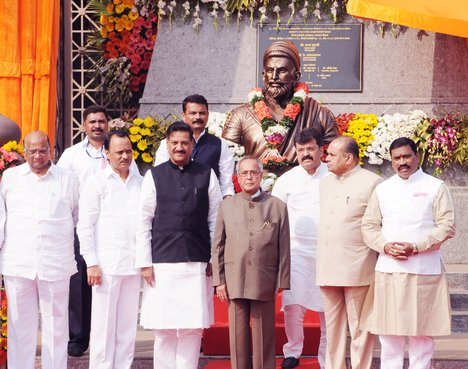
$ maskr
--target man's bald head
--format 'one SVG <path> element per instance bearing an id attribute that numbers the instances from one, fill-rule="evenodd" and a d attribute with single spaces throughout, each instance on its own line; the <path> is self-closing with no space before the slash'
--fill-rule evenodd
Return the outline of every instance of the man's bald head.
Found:
<path id="1" fill-rule="evenodd" d="M 48 135 L 41 131 L 37 130 L 38 131 L 33 131 L 26 135 L 24 139 L 24 147 L 26 148 L 32 144 L 33 143 L 40 143 L 50 148 L 50 141 Z"/>
<path id="2" fill-rule="evenodd" d="M 326 160 L 329 171 L 339 176 L 340 176 L 348 172 L 358 165 L 360 161 L 359 154 L 359 147 L 355 139 L 349 136 L 339 136 L 331 142 L 328 148 L 328 154 Z"/>
<path id="3" fill-rule="evenodd" d="M 50 142 L 48 136 L 44 132 L 40 131 L 32 131 L 24 138 L 25 158 L 31 169 L 37 175 L 41 176 L 47 173 L 47 171 L 51 164 L 50 161 Z"/>
<path id="4" fill-rule="evenodd" d="M 359 162 L 359 147 L 356 141 L 353 137 L 349 136 L 340 136 L 336 138 L 331 142 L 335 142 L 336 145 L 340 147 L 343 152 L 344 153 L 351 154 L 354 158 L 356 160 Z"/>

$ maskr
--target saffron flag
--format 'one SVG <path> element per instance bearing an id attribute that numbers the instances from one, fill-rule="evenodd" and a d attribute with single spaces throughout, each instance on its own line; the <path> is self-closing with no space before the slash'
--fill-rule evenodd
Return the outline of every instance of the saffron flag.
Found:
<path id="1" fill-rule="evenodd" d="M 415 28 L 462 37 L 468 38 L 468 0 L 445 0 L 442 2 L 439 0 L 348 0 L 347 7 L 348 14 L 358 17 L 388 22 Z"/>

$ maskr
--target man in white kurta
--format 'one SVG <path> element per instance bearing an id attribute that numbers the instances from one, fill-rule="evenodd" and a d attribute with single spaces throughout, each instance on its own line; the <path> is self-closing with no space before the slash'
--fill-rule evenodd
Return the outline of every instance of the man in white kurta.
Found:
<path id="1" fill-rule="evenodd" d="M 234 161 L 233 156 L 225 140 L 217 137 L 207 132 L 206 127 L 209 117 L 208 102 L 203 96 L 196 94 L 187 96 L 182 103 L 182 117 L 185 123 L 191 126 L 194 134 L 195 146 L 191 155 L 192 159 L 203 164 L 207 165 L 212 168 L 215 172 L 219 181 L 221 193 L 224 197 L 234 195 L 234 188 L 232 178 L 234 170 Z M 156 166 L 169 160 L 170 156 L 167 149 L 166 140 L 162 140 L 156 154 L 154 166 Z"/>
<path id="2" fill-rule="evenodd" d="M 278 178 L 273 189 L 272 194 L 287 203 L 290 227 L 291 247 L 291 289 L 283 291 L 282 298 L 282 308 L 284 312 L 285 330 L 288 342 L 283 346 L 284 359 L 281 368 L 292 368 L 297 366 L 303 349 L 304 334 L 303 327 L 304 316 L 307 310 L 320 312 L 321 333 L 318 357 L 321 368 L 325 368 L 326 333 L 322 299 L 319 287 L 315 284 L 316 274 L 317 230 L 319 219 L 319 181 L 329 174 L 326 165 L 320 161 L 323 154 L 323 141 L 319 133 L 313 129 L 309 128 L 299 132 L 294 139 L 295 148 L 300 166 L 295 167 Z"/>
<path id="3" fill-rule="evenodd" d="M 381 345 L 381 369 L 403 369 L 403 364 L 406 338 L 408 338 L 409 369 L 430 369 L 434 349 L 433 336 L 449 335 L 451 331 L 451 315 L 448 289 L 443 269 L 440 250 L 441 244 L 455 234 L 454 207 L 448 187 L 440 180 L 426 174 L 419 167 L 419 155 L 413 141 L 407 138 L 399 138 L 391 144 L 390 151 L 392 166 L 396 174 L 376 187 L 363 219 L 362 229 L 365 241 L 369 246 L 380 253 L 376 266 L 374 294 L 369 294 L 364 310 L 368 311 L 368 320 L 362 325 L 375 334 L 379 334 Z"/>
<path id="4" fill-rule="evenodd" d="M 42 348 L 41 352 L 42 368 L 53 369 L 67 369 L 68 315 L 67 317 L 69 284 L 70 277 L 76 270 L 73 248 L 74 226 L 78 213 L 78 180 L 72 172 L 53 165 L 50 160 L 50 146 L 48 138 L 43 132 L 33 131 L 24 138 L 26 163 L 7 170 L 2 177 L 1 191 L 6 205 L 5 237 L 0 254 L 0 272 L 4 277 L 8 301 L 8 367 L 12 369 L 34 369 L 35 365 L 39 311 L 41 312 Z"/>
<path id="5" fill-rule="evenodd" d="M 84 110 L 83 115 L 83 131 L 87 134 L 84 140 L 66 149 L 57 162 L 57 166 L 71 170 L 77 175 L 81 188 L 88 177 L 106 167 L 107 163 L 104 151 L 103 142 L 108 130 L 108 125 L 109 117 L 105 108 L 97 105 L 91 105 Z M 89 343 L 91 312 L 91 289 L 87 282 L 87 271 L 86 264 L 82 256 L 80 255 L 78 237 L 76 237 L 74 245 L 75 255 L 78 271 L 71 277 L 70 282 L 69 333 L 68 353 L 72 356 L 82 356 L 84 352 L 88 349 Z"/>
<path id="6" fill-rule="evenodd" d="M 120 131 L 111 131 L 104 143 L 105 151 L 110 164 L 102 171 L 88 178 L 81 190 L 79 219 L 77 230 L 80 241 L 80 251 L 87 264 L 88 283 L 92 286 L 92 302 L 90 352 L 90 369 L 130 369 L 133 361 L 137 324 L 140 283 L 140 272 L 135 266 L 136 220 L 136 206 L 138 202 L 141 184 L 143 178 L 135 168 L 131 167 L 132 157 L 132 145 L 127 133 Z"/>
<path id="7" fill-rule="evenodd" d="M 217 179 L 212 169 L 202 164 L 190 160 L 193 143 L 193 135 L 191 127 L 183 122 L 175 122 L 168 129 L 166 141 L 171 160 L 151 169 L 144 177 L 138 209 L 136 266 L 141 268 L 142 275 L 146 281 L 143 294 L 140 323 L 143 327 L 154 330 L 155 337 L 154 350 L 154 369 L 196 369 L 198 365 L 201 337 L 204 328 L 208 328 L 213 323 L 213 293 L 210 258 L 211 244 L 218 207 L 222 197 Z"/>

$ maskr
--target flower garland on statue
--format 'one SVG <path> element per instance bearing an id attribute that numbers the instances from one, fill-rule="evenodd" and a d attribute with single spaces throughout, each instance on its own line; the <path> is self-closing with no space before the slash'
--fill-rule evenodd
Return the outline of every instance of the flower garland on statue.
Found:
<path id="1" fill-rule="evenodd" d="M 266 99 L 262 88 L 255 88 L 248 94 L 248 100 L 260 122 L 264 137 L 267 143 L 268 151 L 260 158 L 265 168 L 276 169 L 290 165 L 285 157 L 280 155 L 278 150 L 288 133 L 290 128 L 293 126 L 296 118 L 302 110 L 305 101 L 309 92 L 307 84 L 300 82 L 295 85 L 293 96 L 284 110 L 282 118 L 278 123 L 273 117 L 266 103 Z"/>

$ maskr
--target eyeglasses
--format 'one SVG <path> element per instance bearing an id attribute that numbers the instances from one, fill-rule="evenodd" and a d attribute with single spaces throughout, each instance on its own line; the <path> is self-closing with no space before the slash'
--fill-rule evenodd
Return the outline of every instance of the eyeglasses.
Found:
<path id="1" fill-rule="evenodd" d="M 240 172 L 240 176 L 245 177 L 251 176 L 254 177 L 258 176 L 260 173 L 259 171 L 255 170 L 251 170 L 249 171 L 244 171 Z"/>
<path id="2" fill-rule="evenodd" d="M 49 154 L 50 150 L 50 148 L 46 149 L 26 149 L 25 151 L 26 155 L 30 156 L 34 156 L 37 154 L 41 155 L 39 156 L 44 156 Z"/>

